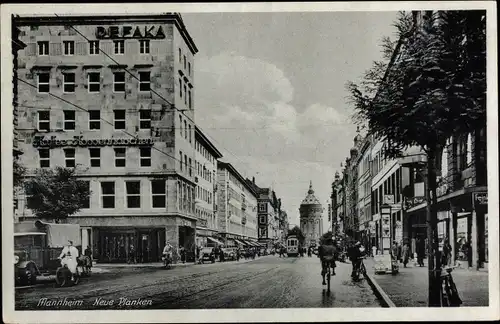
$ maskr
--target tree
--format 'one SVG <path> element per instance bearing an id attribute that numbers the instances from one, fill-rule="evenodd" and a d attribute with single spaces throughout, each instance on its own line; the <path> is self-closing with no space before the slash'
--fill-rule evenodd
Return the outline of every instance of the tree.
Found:
<path id="1" fill-rule="evenodd" d="M 26 193 L 29 197 L 27 203 L 27 207 L 32 210 L 38 218 L 49 220 L 53 220 L 57 223 L 76 213 L 86 205 L 91 193 L 87 182 L 80 180 L 75 177 L 75 169 L 57 167 L 54 169 L 38 169 L 34 177 L 28 180 L 26 184 Z"/>
<path id="2" fill-rule="evenodd" d="M 288 234 L 287 237 L 293 235 L 297 236 L 298 240 L 299 240 L 300 244 L 303 244 L 305 239 L 305 237 L 303 233 L 299 227 L 298 226 L 294 226 L 293 228 L 288 230 Z"/>
<path id="3" fill-rule="evenodd" d="M 436 178 L 440 165 L 439 160 L 447 139 L 473 130 L 477 134 L 486 124 L 486 54 L 485 11 L 452 11 L 426 12 L 420 21 L 417 15 L 401 13 L 396 23 L 399 39 L 396 44 L 386 40 L 383 45 L 384 61 L 375 63 L 367 72 L 359 85 L 352 82 L 346 84 L 356 112 L 355 118 L 357 122 L 368 122 L 369 132 L 377 138 L 388 141 L 389 148 L 386 152 L 387 158 L 396 158 L 401 156 L 401 152 L 412 146 L 419 146 L 427 154 L 426 171 L 426 189 L 428 236 L 431 246 L 429 250 L 429 306 L 440 306 L 438 271 L 441 267 L 438 246 Z M 392 47 L 392 55 L 387 55 Z"/>
<path id="4" fill-rule="evenodd" d="M 26 172 L 26 168 L 19 163 L 19 158 L 14 156 L 13 163 L 13 185 L 15 188 L 20 186 L 23 182 L 23 178 Z"/>

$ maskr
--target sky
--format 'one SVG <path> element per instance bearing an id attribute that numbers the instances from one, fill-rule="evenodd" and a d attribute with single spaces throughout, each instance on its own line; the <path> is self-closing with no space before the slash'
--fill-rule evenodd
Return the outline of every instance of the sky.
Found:
<path id="1" fill-rule="evenodd" d="M 380 41 L 385 35 L 394 39 L 396 30 L 393 26 L 397 12 L 283 12 L 277 13 L 188 13 L 181 14 L 187 29 L 198 47 L 194 65 L 195 95 L 195 120 L 225 157 L 221 160 L 232 163 L 244 177 L 255 178 L 259 187 L 272 187 L 282 202 L 282 208 L 287 212 L 290 224 L 299 224 L 299 205 L 306 195 L 311 180 L 316 195 L 324 207 L 323 226 L 327 228 L 327 206 L 335 173 L 348 155 L 357 131 L 351 120 L 353 111 L 347 100 L 346 81 L 358 81 L 374 60 L 381 59 Z"/>

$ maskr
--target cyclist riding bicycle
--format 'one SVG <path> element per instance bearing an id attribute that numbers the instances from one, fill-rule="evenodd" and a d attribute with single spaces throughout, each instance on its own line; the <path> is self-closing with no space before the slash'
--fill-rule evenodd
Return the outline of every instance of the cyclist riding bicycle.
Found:
<path id="1" fill-rule="evenodd" d="M 335 275 L 335 269 L 336 265 L 335 260 L 337 252 L 337 248 L 336 243 L 331 232 L 327 232 L 329 233 L 324 234 L 320 241 L 320 245 L 318 248 L 318 257 L 320 258 L 322 269 L 321 273 L 322 279 L 322 285 L 326 285 L 325 277 L 329 265 L 332 269 L 332 275 Z"/>

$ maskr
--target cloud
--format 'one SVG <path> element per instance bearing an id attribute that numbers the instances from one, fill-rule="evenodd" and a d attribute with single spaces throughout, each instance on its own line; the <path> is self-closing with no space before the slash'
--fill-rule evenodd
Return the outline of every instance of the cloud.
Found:
<path id="1" fill-rule="evenodd" d="M 273 186 L 293 221 L 298 223 L 298 208 L 308 189 L 309 181 L 312 180 L 318 197 L 325 206 L 330 193 L 330 186 L 335 172 L 351 146 L 354 135 L 353 126 L 348 124 L 348 117 L 338 109 L 317 102 L 306 107 L 295 107 L 293 103 L 294 89 L 286 74 L 273 64 L 262 60 L 229 53 L 222 53 L 213 57 L 203 57 L 197 60 L 195 73 L 196 81 L 196 119 L 218 148 L 225 153 L 224 160 L 233 163 L 242 174 L 249 177 L 255 176 L 259 186 Z M 326 226 L 326 213 L 323 220 Z"/>

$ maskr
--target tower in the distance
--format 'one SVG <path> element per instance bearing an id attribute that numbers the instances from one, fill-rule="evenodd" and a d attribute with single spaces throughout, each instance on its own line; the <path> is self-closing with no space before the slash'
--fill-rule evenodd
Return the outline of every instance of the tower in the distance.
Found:
<path id="1" fill-rule="evenodd" d="M 302 202 L 299 209 L 300 215 L 300 227 L 305 237 L 305 244 L 310 246 L 318 243 L 320 238 L 323 233 L 322 218 L 323 209 L 321 204 L 315 195 L 312 186 L 312 181 L 311 181 L 307 195 Z"/>

